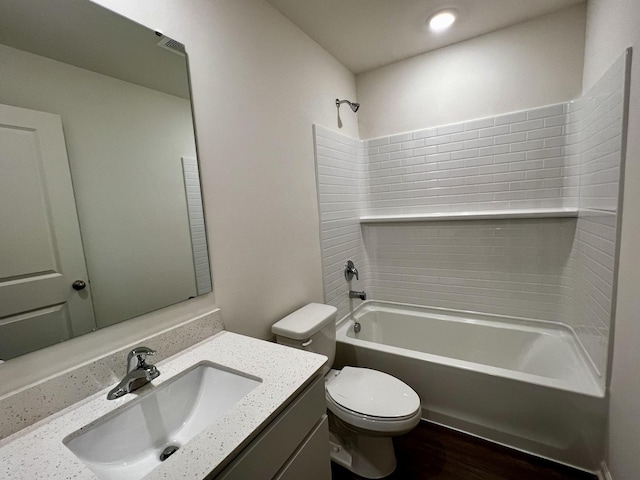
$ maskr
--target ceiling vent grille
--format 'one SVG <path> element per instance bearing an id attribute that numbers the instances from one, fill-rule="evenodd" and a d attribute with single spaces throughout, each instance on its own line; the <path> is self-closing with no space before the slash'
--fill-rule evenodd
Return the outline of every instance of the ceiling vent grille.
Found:
<path id="1" fill-rule="evenodd" d="M 162 35 L 161 40 L 156 44 L 160 47 L 182 56 L 185 57 L 185 46 L 181 43 L 170 38 L 166 36 Z"/>

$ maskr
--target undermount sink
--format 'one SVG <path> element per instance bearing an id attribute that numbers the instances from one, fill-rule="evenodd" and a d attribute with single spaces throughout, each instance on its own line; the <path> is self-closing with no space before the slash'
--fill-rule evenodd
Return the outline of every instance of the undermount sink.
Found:
<path id="1" fill-rule="evenodd" d="M 239 401 L 261 383 L 260 379 L 207 362 L 201 362 L 121 408 L 110 413 L 64 439 L 63 443 L 102 480 L 135 480 L 143 477 L 174 453 L 179 454 L 179 448 L 222 416 Z"/>

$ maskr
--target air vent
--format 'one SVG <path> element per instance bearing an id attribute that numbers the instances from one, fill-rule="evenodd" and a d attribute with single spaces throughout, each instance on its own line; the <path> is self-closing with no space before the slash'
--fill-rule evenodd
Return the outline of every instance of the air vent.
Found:
<path id="1" fill-rule="evenodd" d="M 156 44 L 160 47 L 182 56 L 185 56 L 185 48 L 183 44 L 170 38 L 166 36 L 162 35 L 161 40 Z"/>

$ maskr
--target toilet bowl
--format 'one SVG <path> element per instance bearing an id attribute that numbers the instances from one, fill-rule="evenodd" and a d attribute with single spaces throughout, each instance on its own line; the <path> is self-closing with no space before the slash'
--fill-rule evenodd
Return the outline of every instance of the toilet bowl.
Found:
<path id="1" fill-rule="evenodd" d="M 276 323 L 272 328 L 278 343 L 326 355 L 329 359 L 324 369 L 326 398 L 329 417 L 331 459 L 351 471 L 363 477 L 373 479 L 386 477 L 395 470 L 396 460 L 391 437 L 410 432 L 419 422 L 421 415 L 420 400 L 416 392 L 403 382 L 384 372 L 363 368 L 347 366 L 340 370 L 330 369 L 335 356 L 335 320 L 337 309 L 332 306 L 310 303 Z"/>

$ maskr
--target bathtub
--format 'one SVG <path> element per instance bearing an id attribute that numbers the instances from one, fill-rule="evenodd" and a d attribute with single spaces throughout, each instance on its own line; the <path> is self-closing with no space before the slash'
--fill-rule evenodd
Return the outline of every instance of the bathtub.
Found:
<path id="1" fill-rule="evenodd" d="M 336 366 L 352 365 L 385 371 L 408 383 L 420 395 L 424 419 L 454 428 L 486 439 L 589 471 L 596 471 L 602 458 L 607 406 L 597 372 L 569 327 L 556 323 L 375 301 L 367 301 L 338 322 Z M 361 332 L 354 333 L 354 320 L 361 324 Z"/>

